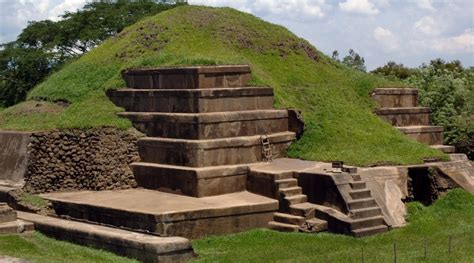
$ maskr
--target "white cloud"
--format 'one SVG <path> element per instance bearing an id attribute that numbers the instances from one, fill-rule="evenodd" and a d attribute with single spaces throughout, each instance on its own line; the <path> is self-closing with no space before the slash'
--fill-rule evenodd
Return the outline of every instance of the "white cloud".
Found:
<path id="1" fill-rule="evenodd" d="M 440 34 L 441 34 L 442 29 L 441 27 L 433 18 L 429 16 L 426 16 L 415 22 L 414 26 L 417 31 L 423 33 L 424 35 L 431 36 L 436 36 Z"/>
<path id="2" fill-rule="evenodd" d="M 379 13 L 379 10 L 368 0 L 345 0 L 347 1 L 338 4 L 340 9 L 346 12 L 362 14 L 367 15 L 374 15 Z"/>
<path id="3" fill-rule="evenodd" d="M 435 9 L 432 4 L 430 0 L 417 0 L 416 2 L 419 8 L 424 9 L 430 11 L 435 11 Z"/>
<path id="4" fill-rule="evenodd" d="M 262 0 L 243 0 L 237 1 L 215 0 L 189 0 L 189 4 L 195 4 L 213 6 L 230 6 L 239 10 L 246 12 L 263 15 L 275 15 L 280 16 L 283 18 L 289 18 L 293 20 L 306 20 L 314 18 L 320 18 L 324 17 L 324 13 L 321 7 L 325 5 L 325 0 L 292 0 L 284 1 Z"/>
<path id="5" fill-rule="evenodd" d="M 470 52 L 470 53 L 474 52 L 474 34 L 471 30 L 467 30 L 464 32 L 456 36 L 446 38 L 436 39 L 429 43 L 432 49 L 437 51 L 444 52 L 455 53 Z"/>
<path id="6" fill-rule="evenodd" d="M 400 45 L 399 42 L 398 38 L 389 30 L 382 27 L 378 27 L 374 30 L 373 35 L 373 37 L 381 44 L 382 44 L 385 49 L 391 51 L 398 49 Z"/>

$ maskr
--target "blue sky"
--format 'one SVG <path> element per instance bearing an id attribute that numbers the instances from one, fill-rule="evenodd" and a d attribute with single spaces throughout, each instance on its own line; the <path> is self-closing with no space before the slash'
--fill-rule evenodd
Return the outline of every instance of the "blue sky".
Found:
<path id="1" fill-rule="evenodd" d="M 351 47 L 365 58 L 368 69 L 372 69 L 391 60 L 410 66 L 418 66 L 422 63 L 438 57 L 447 60 L 459 59 L 465 66 L 474 66 L 474 0 L 286 0 L 282 1 L 268 0 L 189 0 L 188 3 L 213 6 L 229 6 L 255 15 L 267 21 L 285 26 L 298 35 L 308 40 L 320 50 L 329 55 L 336 49 L 344 56 Z M 14 40 L 30 20 L 56 19 L 65 11 L 74 11 L 84 5 L 85 0 L 0 0 L 0 43 Z"/>

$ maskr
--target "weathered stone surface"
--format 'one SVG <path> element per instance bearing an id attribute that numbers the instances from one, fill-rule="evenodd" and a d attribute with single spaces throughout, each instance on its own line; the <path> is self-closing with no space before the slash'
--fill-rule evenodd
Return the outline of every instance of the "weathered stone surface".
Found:
<path id="1" fill-rule="evenodd" d="M 27 169 L 28 159 L 28 145 L 30 141 L 30 137 L 31 133 L 21 132 L 0 131 L 0 185 L 16 186 L 21 187 L 24 182 L 24 177 Z"/>
<path id="2" fill-rule="evenodd" d="M 302 137 L 305 130 L 305 125 L 303 117 L 300 111 L 292 108 L 288 109 L 288 130 L 295 133 L 296 134 L 296 138 L 299 139 Z"/>
<path id="3" fill-rule="evenodd" d="M 380 108 L 391 107 L 417 107 L 418 92 L 416 89 L 410 88 L 380 88 L 373 90 L 372 97 L 377 103 Z"/>
<path id="4" fill-rule="evenodd" d="M 123 71 L 122 75 L 126 82 L 128 87 L 132 88 L 147 89 L 208 89 L 215 88 L 242 87 L 247 85 L 251 78 L 251 73 L 249 65 L 227 65 L 225 66 L 201 66 L 191 67 L 169 68 L 145 69 L 131 69 Z"/>
<path id="5" fill-rule="evenodd" d="M 247 165 L 212 166 L 199 168 L 138 162 L 131 165 L 138 186 L 150 189 L 198 197 L 218 195 L 242 191 L 246 191 L 246 181 L 248 169 Z"/>
<path id="6" fill-rule="evenodd" d="M 142 132 L 151 137 L 177 138 L 184 139 L 215 139 L 231 137 L 248 136 L 284 132 L 288 130 L 288 112 L 285 110 L 257 110 L 253 111 L 241 111 L 210 113 L 154 113 L 132 112 L 119 113 L 119 116 L 130 119 L 135 127 Z"/>
<path id="7" fill-rule="evenodd" d="M 85 189 L 96 190 L 129 188 L 136 186 L 129 164 L 139 160 L 137 147 L 136 143 L 139 135 L 113 128 L 104 128 L 100 129 L 76 129 L 60 131 L 56 130 L 47 132 L 36 132 L 32 134 L 28 148 L 28 162 L 24 190 L 36 193 Z"/>
<path id="8" fill-rule="evenodd" d="M 240 88 L 185 90 L 147 90 L 131 89 L 109 90 L 107 92 L 108 97 L 118 106 L 125 108 L 126 111 L 139 112 L 178 112 L 185 113 L 237 111 L 248 110 L 272 109 L 274 101 L 272 88 L 254 87 L 246 87 Z"/>
<path id="9" fill-rule="evenodd" d="M 32 223 L 19 219 L 16 220 L 3 223 L 0 224 L 0 235 L 5 234 L 20 234 L 33 231 L 34 230 L 34 226 Z"/>
<path id="10" fill-rule="evenodd" d="M 212 234 L 222 234 L 233 233 L 264 226 L 272 219 L 273 214 L 278 208 L 278 201 L 247 192 L 241 192 L 222 195 L 198 198 L 142 189 L 131 189 L 127 190 L 91 192 L 87 191 L 78 192 L 42 194 L 42 196 L 51 201 L 57 214 L 70 216 L 74 218 L 82 219 L 119 226 L 150 231 L 163 235 L 183 236 L 190 238 L 197 238 Z"/>
<path id="11" fill-rule="evenodd" d="M 409 126 L 430 125 L 430 115 L 431 111 L 430 108 L 424 107 L 406 107 L 404 108 L 383 108 L 376 110 L 376 114 L 381 118 L 388 122 L 393 126 Z"/>
<path id="12" fill-rule="evenodd" d="M 262 161 L 263 157 L 261 136 L 246 136 L 244 137 L 235 137 L 222 139 L 206 140 L 190 140 L 159 138 L 146 137 L 138 141 L 140 156 L 143 162 L 197 167 L 253 163 Z M 295 134 L 291 132 L 283 132 L 268 135 L 271 145 L 274 158 L 284 157 L 287 148 L 295 139 Z"/>
<path id="13" fill-rule="evenodd" d="M 416 141 L 430 145 L 438 145 L 443 144 L 443 133 L 444 129 L 440 126 L 406 126 L 402 127 L 395 127 L 400 131 L 411 138 L 416 140 Z"/>
<path id="14" fill-rule="evenodd" d="M 0 203 L 0 224 L 3 223 L 14 221 L 17 219 L 16 212 L 5 203 Z"/>
<path id="15" fill-rule="evenodd" d="M 181 237 L 160 237 L 132 232 L 120 229 L 71 221 L 28 213 L 23 212 L 19 212 L 19 217 L 35 223 L 36 229 L 47 235 L 58 239 L 102 249 L 108 250 L 121 255 L 137 259 L 143 262 L 183 262 L 189 260 L 195 256 L 189 240 Z"/>

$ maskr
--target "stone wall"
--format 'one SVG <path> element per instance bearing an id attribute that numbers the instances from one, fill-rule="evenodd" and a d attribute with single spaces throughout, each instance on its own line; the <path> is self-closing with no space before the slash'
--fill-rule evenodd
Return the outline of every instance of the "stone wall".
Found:
<path id="1" fill-rule="evenodd" d="M 32 133 L 28 147 L 28 163 L 25 178 L 24 190 L 34 193 L 75 190 L 99 190 L 122 189 L 136 187 L 136 183 L 128 164 L 139 160 L 137 144 L 138 134 L 111 128 L 102 128 L 100 129 L 77 129 Z"/>

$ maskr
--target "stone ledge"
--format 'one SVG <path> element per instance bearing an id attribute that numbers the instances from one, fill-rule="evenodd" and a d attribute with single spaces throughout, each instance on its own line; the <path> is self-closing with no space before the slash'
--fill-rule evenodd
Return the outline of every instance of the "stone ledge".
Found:
<path id="1" fill-rule="evenodd" d="M 406 114 L 414 114 L 431 113 L 431 109 L 428 107 L 395 107 L 391 108 L 381 108 L 376 110 L 377 115 L 387 115 Z"/>
<path id="2" fill-rule="evenodd" d="M 387 87 L 389 88 L 378 88 L 374 89 L 373 94 L 378 95 L 416 95 L 418 94 L 418 90 L 414 88 L 393 87 L 392 87 Z"/>
<path id="3" fill-rule="evenodd" d="M 214 74 L 221 73 L 250 73 L 251 71 L 249 65 L 217 65 L 215 66 L 199 66 L 177 67 L 161 68 L 139 69 L 130 69 L 122 71 L 122 75 L 132 75 L 136 74 L 140 75 L 161 74 L 192 74 L 197 73 L 195 74 L 214 73 Z"/>
<path id="4" fill-rule="evenodd" d="M 443 132 L 444 130 L 442 126 L 404 126 L 400 127 L 394 127 L 397 129 L 406 134 L 417 133 L 424 133 L 439 132 Z"/>
<path id="5" fill-rule="evenodd" d="M 142 234 L 114 228 L 71 221 L 28 213 L 22 212 L 18 212 L 18 216 L 22 219 L 28 221 L 33 222 L 38 230 L 43 233 L 58 239 L 65 240 L 80 244 L 108 250 L 118 254 L 148 262 L 183 262 L 195 256 L 189 240 L 181 237 L 161 237 Z"/>

